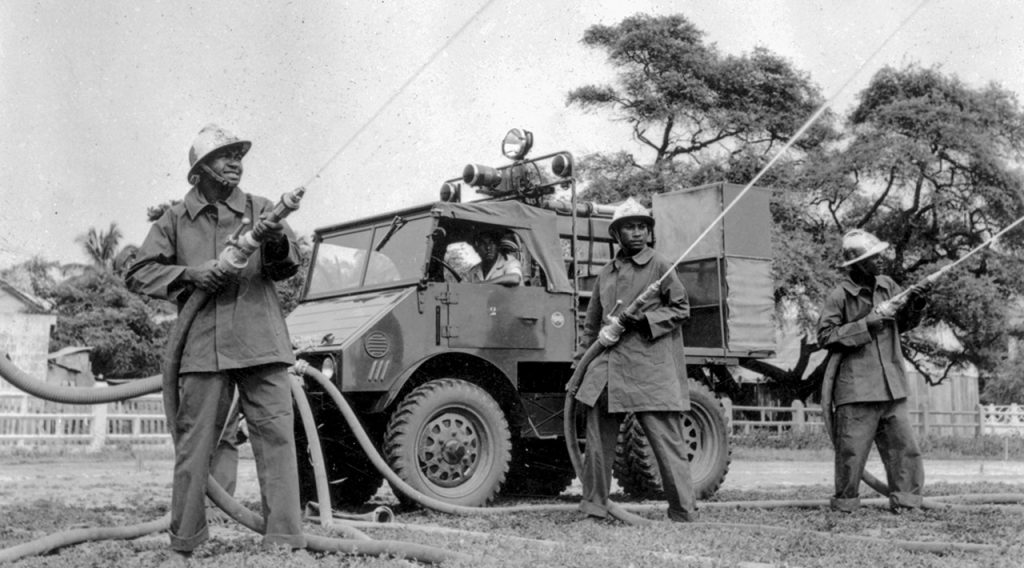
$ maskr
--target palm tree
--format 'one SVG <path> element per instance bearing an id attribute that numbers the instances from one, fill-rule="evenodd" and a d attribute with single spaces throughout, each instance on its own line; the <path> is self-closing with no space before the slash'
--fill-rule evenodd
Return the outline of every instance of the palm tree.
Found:
<path id="1" fill-rule="evenodd" d="M 111 222 L 109 229 L 106 233 L 91 227 L 87 233 L 78 237 L 75 241 L 82 244 L 87 254 L 91 259 L 94 266 L 108 272 L 113 272 L 114 262 L 118 255 L 118 245 L 123 235 L 115 222 Z"/>

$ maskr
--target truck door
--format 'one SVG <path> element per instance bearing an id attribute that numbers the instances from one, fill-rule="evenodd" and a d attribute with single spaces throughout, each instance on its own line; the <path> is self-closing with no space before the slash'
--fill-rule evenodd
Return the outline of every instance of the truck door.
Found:
<path id="1" fill-rule="evenodd" d="M 509 287 L 493 284 L 467 283 L 451 283 L 449 287 L 448 308 L 448 324 L 446 332 L 449 347 L 461 348 L 516 349 L 543 349 L 546 344 L 546 310 L 548 302 L 548 294 L 543 288 L 528 286 Z"/>

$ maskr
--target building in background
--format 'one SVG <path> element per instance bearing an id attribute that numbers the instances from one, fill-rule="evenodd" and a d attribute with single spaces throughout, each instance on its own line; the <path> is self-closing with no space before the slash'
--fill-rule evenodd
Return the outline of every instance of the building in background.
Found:
<path id="1" fill-rule="evenodd" d="M 51 332 L 57 318 L 50 303 L 18 289 L 0 278 L 0 352 L 4 353 L 21 369 L 33 377 L 42 378 L 48 375 L 48 352 Z M 8 392 L 16 390 L 10 383 L 0 377 L 0 392 Z"/>
<path id="2" fill-rule="evenodd" d="M 47 358 L 48 364 L 48 370 L 46 376 L 46 381 L 56 386 L 69 387 L 93 387 L 95 383 L 95 378 L 91 370 L 90 353 L 93 347 L 66 347 L 56 352 L 50 353 Z"/>

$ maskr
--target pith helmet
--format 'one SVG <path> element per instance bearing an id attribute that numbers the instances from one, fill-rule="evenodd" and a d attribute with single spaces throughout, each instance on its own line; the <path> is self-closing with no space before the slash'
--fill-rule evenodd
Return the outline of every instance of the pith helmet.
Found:
<path id="1" fill-rule="evenodd" d="M 618 206 L 614 211 L 611 223 L 609 226 L 609 232 L 611 236 L 616 237 L 619 226 L 624 222 L 628 220 L 640 220 L 648 224 L 649 228 L 653 231 L 654 224 L 654 220 L 649 211 L 633 198 L 631 197 Z"/>
<path id="2" fill-rule="evenodd" d="M 843 261 L 840 267 L 847 267 L 867 258 L 874 256 L 882 252 L 888 248 L 889 243 L 880 240 L 872 234 L 866 231 L 859 229 L 854 229 L 849 231 L 843 236 L 842 243 L 842 251 Z"/>
<path id="3" fill-rule="evenodd" d="M 189 183 L 193 183 L 193 178 L 200 163 L 212 153 L 225 147 L 238 146 L 243 156 L 248 152 L 251 146 L 251 141 L 241 140 L 225 129 L 215 124 L 208 124 L 201 129 L 194 141 L 189 151 L 189 162 L 190 168 L 188 174 Z"/>

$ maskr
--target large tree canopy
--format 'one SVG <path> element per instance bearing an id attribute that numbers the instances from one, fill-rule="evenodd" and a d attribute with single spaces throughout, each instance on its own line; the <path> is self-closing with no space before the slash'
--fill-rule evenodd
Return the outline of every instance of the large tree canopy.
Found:
<path id="1" fill-rule="evenodd" d="M 583 44 L 607 52 L 609 62 L 617 71 L 616 85 L 589 85 L 575 89 L 568 94 L 568 104 L 595 111 L 611 111 L 615 118 L 630 125 L 634 139 L 653 153 L 653 159 L 641 161 L 626 153 L 611 159 L 655 178 L 659 169 L 679 167 L 674 163 L 681 162 L 688 167 L 756 150 L 764 154 L 789 138 L 822 103 L 818 90 L 804 73 L 797 71 L 790 63 L 765 49 L 759 48 L 749 55 L 735 56 L 721 54 L 715 45 L 704 43 L 704 34 L 683 16 L 652 16 L 639 14 L 628 18 L 613 26 L 596 25 L 584 32 Z M 824 122 L 798 142 L 804 148 L 814 147 L 832 135 Z"/>

